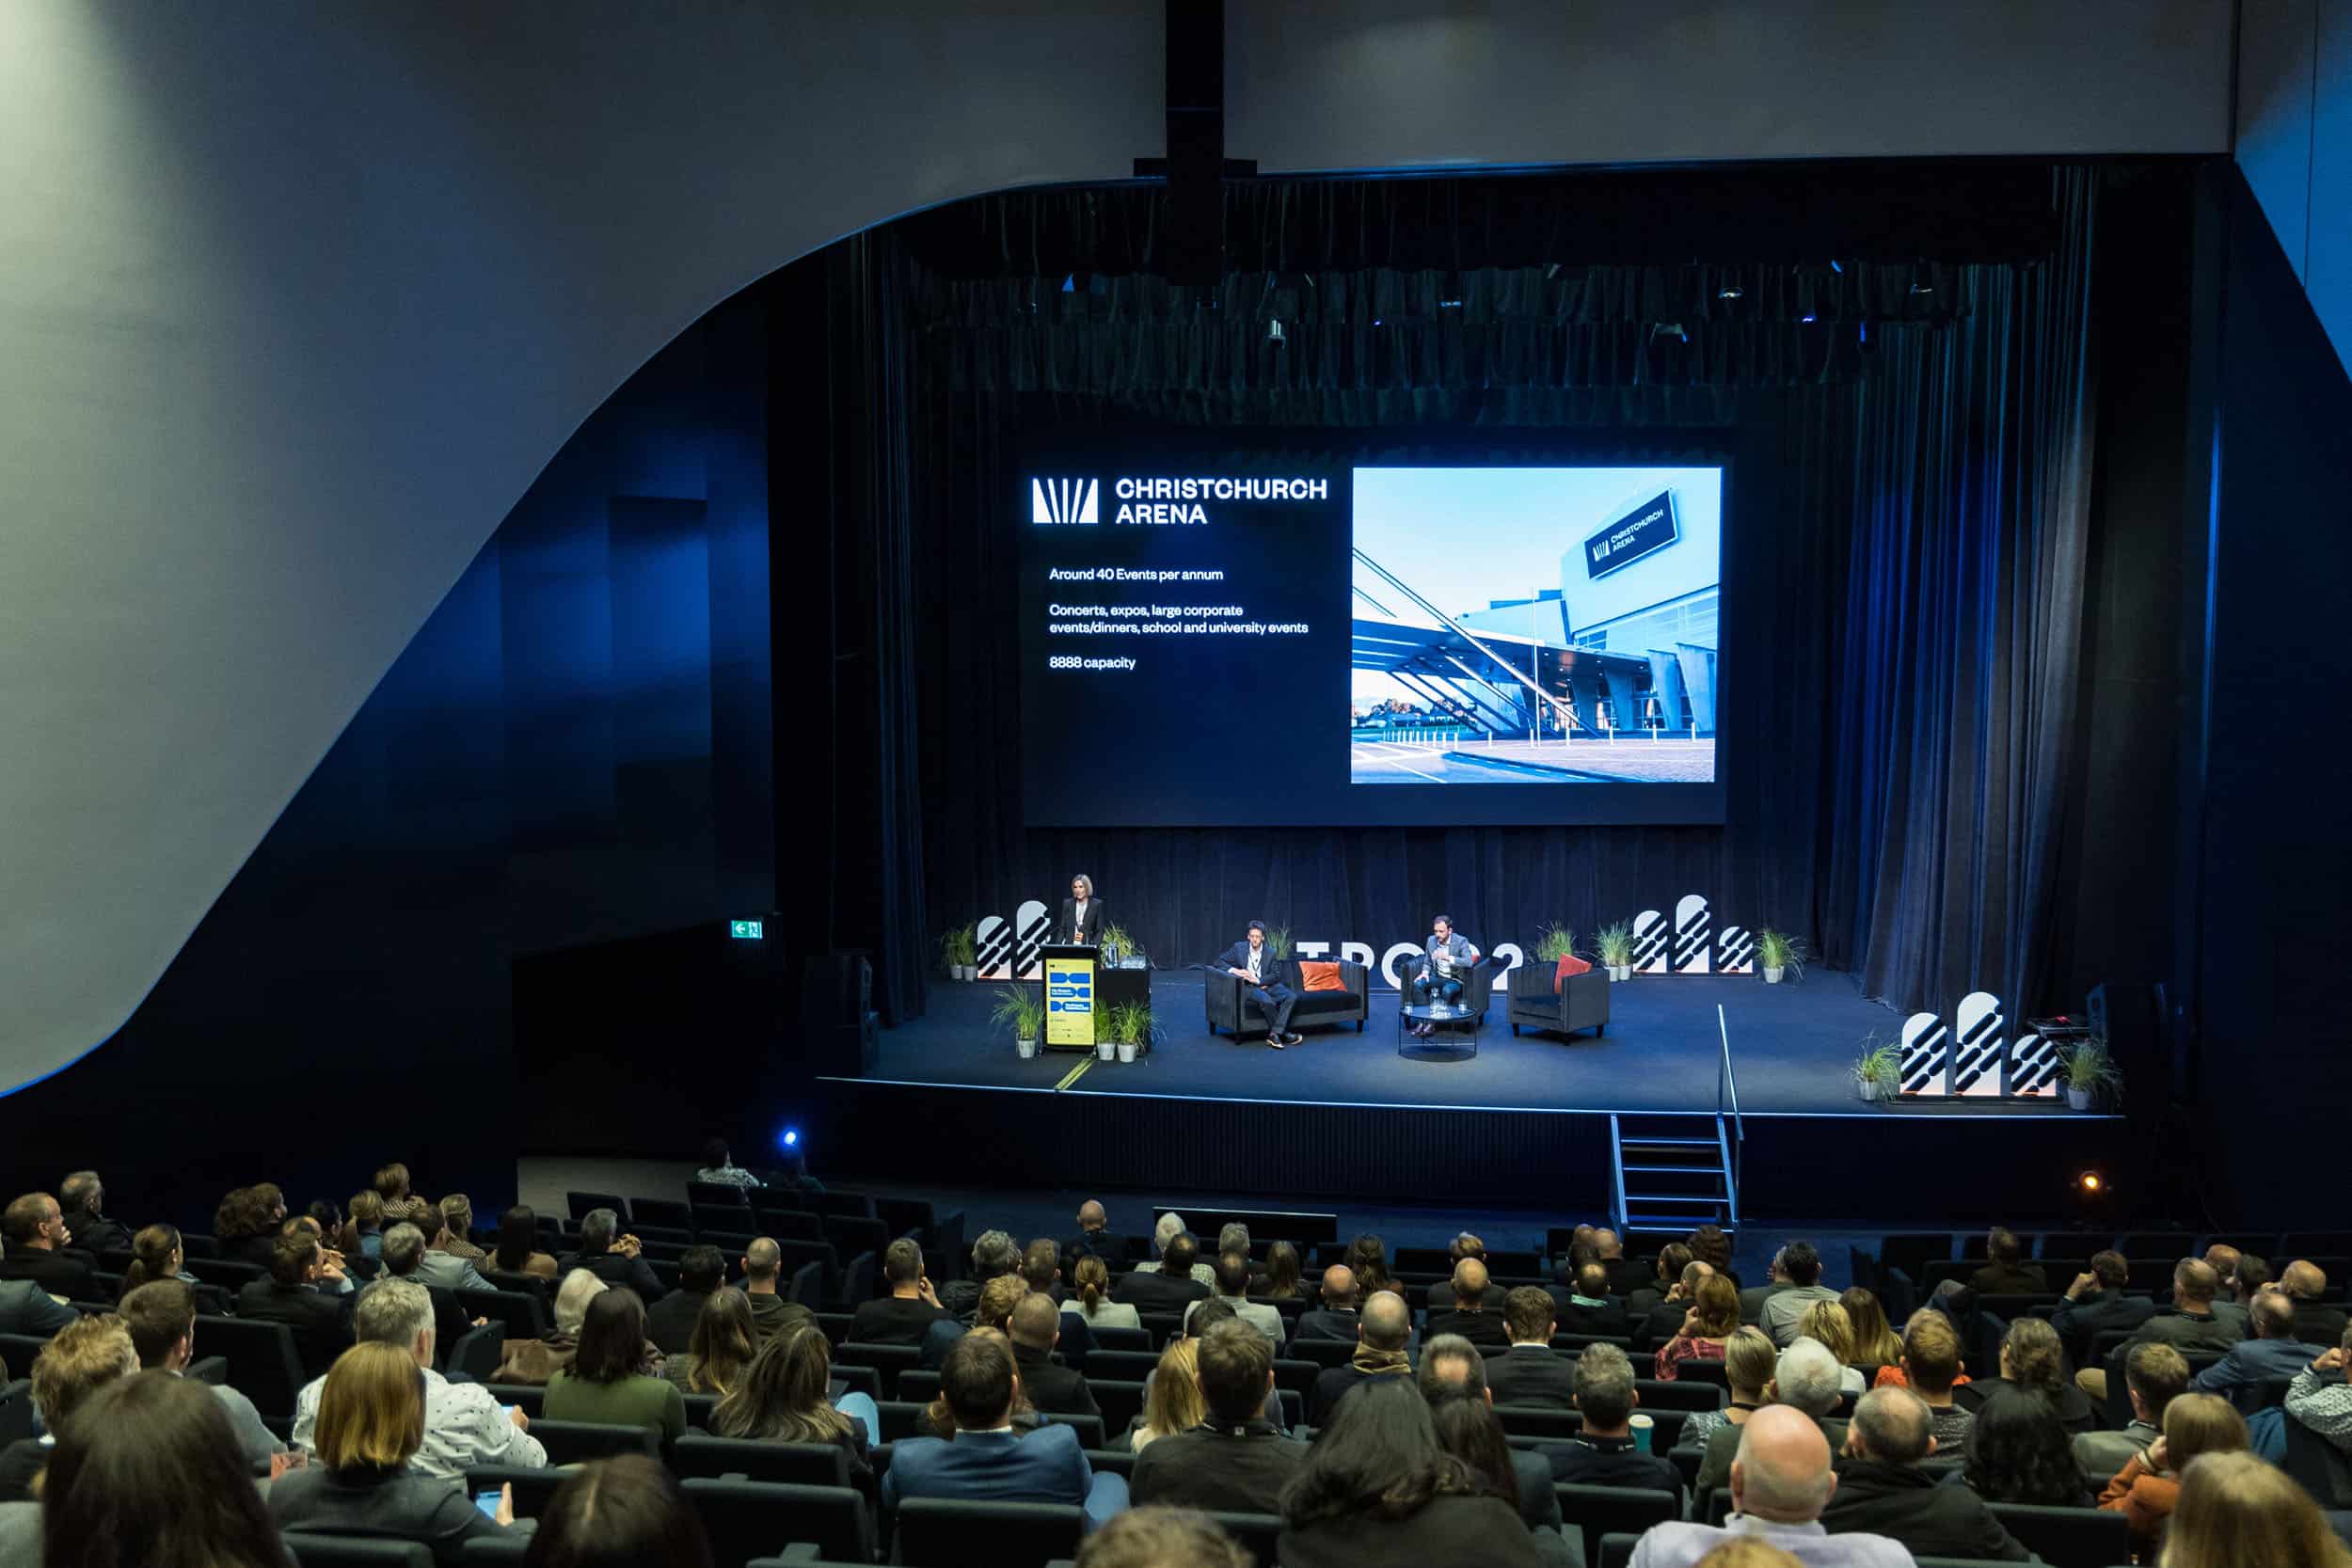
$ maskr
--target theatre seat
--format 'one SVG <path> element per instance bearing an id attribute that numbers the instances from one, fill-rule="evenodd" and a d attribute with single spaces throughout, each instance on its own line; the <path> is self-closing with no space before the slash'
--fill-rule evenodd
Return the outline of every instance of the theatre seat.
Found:
<path id="1" fill-rule="evenodd" d="M 1339 959 L 1343 991 L 1310 991 L 1305 989 L 1297 959 L 1282 959 L 1276 962 L 1273 976 L 1298 995 L 1290 1018 L 1295 1030 L 1311 1025 L 1354 1023 L 1359 1033 L 1369 1015 L 1369 974 L 1364 965 Z M 1268 1019 L 1241 978 L 1226 973 L 1205 973 L 1203 989 L 1208 1032 L 1240 1036 L 1265 1033 Z"/>
<path id="2" fill-rule="evenodd" d="M 1524 1027 L 1567 1035 L 1590 1027 L 1597 1039 L 1603 1035 L 1610 1017 L 1610 979 L 1600 968 L 1566 977 L 1554 991 L 1552 971 L 1534 964 L 1523 964 L 1509 972 L 1508 1019 L 1515 1036 Z"/>

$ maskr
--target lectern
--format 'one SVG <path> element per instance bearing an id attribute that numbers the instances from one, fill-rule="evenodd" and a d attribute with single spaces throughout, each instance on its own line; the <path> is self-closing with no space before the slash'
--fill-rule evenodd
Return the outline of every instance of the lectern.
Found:
<path id="1" fill-rule="evenodd" d="M 1092 946 L 1046 944 L 1040 949 L 1045 999 L 1044 1048 L 1051 1050 L 1093 1051 L 1097 1041 L 1099 949 Z"/>

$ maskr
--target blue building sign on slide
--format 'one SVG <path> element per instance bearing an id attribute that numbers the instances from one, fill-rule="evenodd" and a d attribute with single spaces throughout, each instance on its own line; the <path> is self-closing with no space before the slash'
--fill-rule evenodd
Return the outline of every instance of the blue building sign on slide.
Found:
<path id="1" fill-rule="evenodd" d="M 1667 490 L 1623 514 L 1585 540 L 1589 578 L 1597 579 L 1631 564 L 1675 543 L 1679 538 L 1672 491 Z"/>

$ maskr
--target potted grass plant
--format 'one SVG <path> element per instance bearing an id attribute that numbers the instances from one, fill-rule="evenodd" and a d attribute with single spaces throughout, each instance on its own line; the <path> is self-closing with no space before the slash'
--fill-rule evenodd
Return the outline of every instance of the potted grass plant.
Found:
<path id="1" fill-rule="evenodd" d="M 1108 967 L 1120 967 L 1122 958 L 1132 948 L 1132 940 L 1124 927 L 1114 922 L 1106 922 L 1100 934 L 1099 942 L 1104 964 Z"/>
<path id="2" fill-rule="evenodd" d="M 1804 941 L 1767 927 L 1758 931 L 1756 941 L 1756 958 L 1767 984 L 1778 984 L 1792 971 L 1795 978 L 1802 979 L 1806 953 Z"/>
<path id="3" fill-rule="evenodd" d="M 1556 968 L 1559 958 L 1575 955 L 1575 942 L 1573 930 L 1563 923 L 1553 922 L 1542 927 L 1539 932 L 1535 957 L 1539 963 Z"/>
<path id="4" fill-rule="evenodd" d="M 1630 923 L 1618 921 L 1601 927 L 1596 935 L 1596 945 L 1601 962 L 1613 981 L 1623 982 L 1630 979 L 1632 973 L 1634 940 Z"/>
<path id="5" fill-rule="evenodd" d="M 1867 1102 L 1891 1102 L 1899 1096 L 1901 1078 L 1901 1053 L 1899 1046 L 1891 1042 L 1879 1042 L 1874 1036 L 1866 1039 L 1863 1050 L 1852 1064 L 1851 1070 L 1859 1097 Z"/>
<path id="6" fill-rule="evenodd" d="M 940 939 L 943 958 L 952 980 L 972 981 L 977 974 L 977 923 L 967 923 L 945 932 Z"/>
<path id="7" fill-rule="evenodd" d="M 1014 1036 L 1018 1056 L 1025 1059 L 1034 1057 L 1039 1050 L 1045 1014 L 1044 1002 L 1038 987 L 1015 984 L 1000 988 L 991 1017 L 992 1022 L 1007 1025 Z"/>
<path id="8" fill-rule="evenodd" d="M 2106 1037 L 2094 1035 L 2079 1043 L 2060 1051 L 2058 1058 L 2065 1097 L 2071 1109 L 2087 1112 L 2096 1103 L 2112 1103 L 2120 1101 L 2123 1079 L 2110 1053 Z"/>
<path id="9" fill-rule="evenodd" d="M 1119 1004 L 1110 1008 L 1106 1021 L 1110 1044 L 1108 1048 L 1098 1047 L 1098 1053 L 1107 1060 L 1114 1053 L 1118 1063 L 1134 1064 L 1139 1052 L 1152 1037 L 1154 1030 L 1151 1008 L 1148 1003 L 1138 1001 Z"/>
<path id="10" fill-rule="evenodd" d="M 1279 961 L 1289 960 L 1293 950 L 1293 935 L 1289 927 L 1283 926 L 1267 932 L 1266 944 L 1274 958 Z"/>

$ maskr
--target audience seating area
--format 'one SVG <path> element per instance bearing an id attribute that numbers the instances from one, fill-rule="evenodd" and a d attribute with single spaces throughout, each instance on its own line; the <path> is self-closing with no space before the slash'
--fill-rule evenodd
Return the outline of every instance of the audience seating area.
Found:
<path id="1" fill-rule="evenodd" d="M 543 1419 L 545 1389 L 493 1382 L 506 1338 L 546 1334 L 558 1281 L 496 1274 L 494 1291 L 463 1292 L 463 1311 L 488 1322 L 439 1348 L 447 1377 L 483 1383 L 500 1402 L 520 1408 L 553 1467 L 639 1452 L 665 1461 L 702 1520 L 721 1568 L 775 1560 L 1025 1566 L 1073 1559 L 1088 1525 L 1079 1507 L 913 1497 L 885 1510 L 882 1485 L 897 1446 L 915 1436 L 942 1376 L 915 1346 L 862 1344 L 852 1337 L 854 1308 L 887 1289 L 876 1262 L 895 1237 L 913 1237 L 940 1288 L 969 1275 L 965 1218 L 919 1203 L 840 1192 L 787 1194 L 696 1181 L 674 1197 L 574 1191 L 565 1215 L 538 1217 L 546 1251 L 576 1251 L 580 1220 L 596 1208 L 614 1210 L 665 1291 L 677 1288 L 680 1255 L 698 1243 L 718 1246 L 739 1279 L 745 1252 L 763 1237 L 781 1249 L 789 1295 L 812 1310 L 829 1343 L 834 1382 L 876 1400 L 870 1476 L 855 1477 L 838 1445 L 734 1440 L 707 1433 L 713 1396 L 689 1398 L 687 1435 L 665 1445 L 655 1429 Z M 1653 1420 L 1653 1449 L 1674 1460 L 1681 1492 L 1557 1483 L 1559 1513 L 1590 1564 L 1626 1563 L 1641 1530 L 1666 1520 L 1720 1521 L 1730 1506 L 1725 1490 L 1699 1488 L 1702 1449 L 1677 1441 L 1693 1415 L 1723 1409 L 1728 1393 L 1720 1362 L 1683 1363 L 1674 1382 L 1649 1376 L 1653 1341 L 1640 1317 L 1625 1336 L 1557 1335 L 1549 1350 L 1571 1368 L 1597 1345 L 1613 1345 L 1633 1357 L 1640 1411 Z M 2175 1262 L 2219 1244 L 2278 1264 L 2305 1257 L 2327 1272 L 2326 1301 L 2344 1305 L 2352 1270 L 2352 1232 L 2295 1235 L 2025 1236 L 2024 1251 L 2049 1289 L 1965 1298 L 1957 1318 L 1971 1368 L 1994 1369 L 2007 1323 L 2053 1314 L 2094 1251 L 2116 1244 L 2130 1260 L 2130 1289 L 2169 1300 Z M 1161 1351 L 1184 1334 L 1178 1313 L 1143 1311 L 1139 1328 L 1093 1327 L 1093 1348 L 1053 1355 L 1080 1373 L 1100 1416 L 1042 1416 L 1074 1430 L 1094 1471 L 1131 1477 L 1136 1461 L 1122 1440 L 1143 1411 Z M 206 1313 L 198 1322 L 195 1375 L 241 1390 L 282 1439 L 305 1379 L 293 1333 L 283 1324 Z M 1308 1440 L 1307 1404 L 1318 1375 L 1350 1360 L 1352 1342 L 1293 1337 L 1322 1272 L 1348 1250 L 1323 1216 L 1286 1216 L 1303 1223 L 1299 1294 L 1269 1299 L 1284 1332 L 1272 1365 L 1283 1427 Z M 1949 1280 L 1964 1285 L 1985 1262 L 1982 1235 L 1890 1234 L 1877 1253 L 1853 1253 L 1854 1281 L 1878 1292 L 1897 1328 Z M 2119 1513 L 1994 1503 L 1994 1510 L 2016 1539 L 2059 1568 L 2112 1568 L 2131 1556 Z M 1514 1286 L 1539 1285 L 1565 1298 L 1559 1263 L 1574 1236 L 1561 1229 L 1524 1248 L 1482 1247 L 1495 1308 Z M 37 1431 L 28 1380 L 46 1338 L 0 1334 L 0 1444 Z M 290 1533 L 287 1542 L 305 1566 L 431 1561 L 405 1543 Z M 1449 1280 L 1454 1259 L 1443 1249 L 1399 1247 L 1389 1257 L 1394 1283 L 1413 1309 L 1417 1344 L 1428 1329 L 1427 1288 Z M 1500 1403 L 1495 1411 L 1513 1447 L 1541 1451 L 1580 1435 L 1581 1411 Z M 536 1517 L 564 1479 L 556 1468 L 472 1467 L 466 1481 L 476 1493 L 511 1485 L 516 1517 Z M 2328 1510 L 2352 1505 L 2333 1489 L 2345 1472 L 2341 1455 L 2304 1433 L 2297 1473 Z M 188 1272 L 232 1291 L 260 1272 L 221 1256 L 211 1237 L 184 1235 Z M 1220 1522 L 1265 1564 L 1276 1562 L 1277 1517 L 1229 1513 Z M 85 1315 L 112 1311 L 125 1256 L 102 1253 L 92 1298 L 72 1303 Z M 1652 1259 L 1605 1257 L 1614 1292 L 1657 1286 Z M 520 1540 L 469 1544 L 467 1560 L 518 1560 Z M 2131 1416 L 2118 1379 L 2100 1423 L 2118 1426 Z M 2100 1365 L 2117 1334 L 2080 1347 L 2084 1366 Z M 1151 1236 L 1123 1237 L 1131 1259 L 1152 1257 Z M 1275 1235 L 1252 1235 L 1249 1251 L 1261 1264 Z"/>

